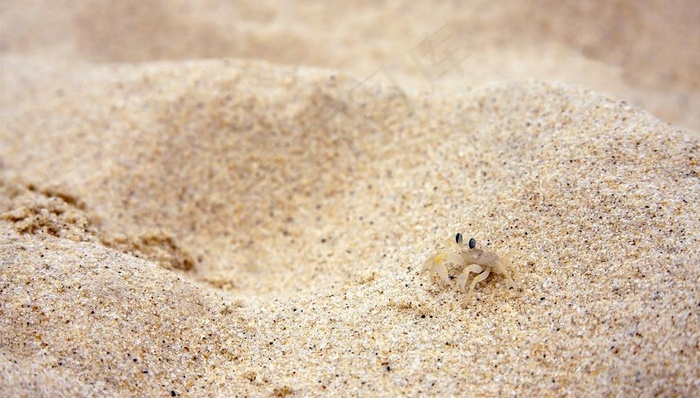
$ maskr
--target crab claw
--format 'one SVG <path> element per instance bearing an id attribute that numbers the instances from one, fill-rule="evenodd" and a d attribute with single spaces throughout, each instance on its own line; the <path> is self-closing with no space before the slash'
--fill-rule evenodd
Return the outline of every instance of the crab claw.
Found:
<path id="1" fill-rule="evenodd" d="M 422 272 L 429 269 L 433 275 L 437 274 L 446 284 L 451 284 L 446 265 L 449 262 L 459 265 L 464 265 L 464 259 L 458 254 L 448 251 L 443 250 L 430 257 L 423 263 Z"/>

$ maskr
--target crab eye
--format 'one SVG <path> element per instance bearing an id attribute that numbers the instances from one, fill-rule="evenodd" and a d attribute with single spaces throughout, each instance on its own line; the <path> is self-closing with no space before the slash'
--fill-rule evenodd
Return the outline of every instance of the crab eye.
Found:
<path id="1" fill-rule="evenodd" d="M 455 237 L 455 240 L 457 244 L 462 244 L 463 240 L 463 237 L 461 233 L 457 233 Z"/>
<path id="2" fill-rule="evenodd" d="M 469 242 L 468 244 L 470 249 L 474 249 L 476 245 L 476 241 L 475 238 L 470 238 Z"/>

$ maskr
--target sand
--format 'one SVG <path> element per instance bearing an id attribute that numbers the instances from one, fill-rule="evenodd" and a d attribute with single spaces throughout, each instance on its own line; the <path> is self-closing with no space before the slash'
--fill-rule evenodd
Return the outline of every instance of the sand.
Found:
<path id="1" fill-rule="evenodd" d="M 539 2 L 472 3 L 330 2 L 295 6 L 269 1 L 217 2 L 37 2 L 4 1 L 0 9 L 0 396 L 508 396 L 696 395 L 700 389 L 700 140 L 697 11 L 692 3 L 618 2 L 607 7 Z M 471 298 L 420 269 L 423 262 L 459 231 L 500 255 L 511 253 L 520 278 L 514 290 L 499 274 L 484 280 Z M 451 277 L 462 271 L 450 265 Z"/>

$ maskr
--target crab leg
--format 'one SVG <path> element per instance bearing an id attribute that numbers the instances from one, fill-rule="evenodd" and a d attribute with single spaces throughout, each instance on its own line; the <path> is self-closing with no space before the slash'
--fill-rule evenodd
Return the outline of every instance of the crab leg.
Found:
<path id="1" fill-rule="evenodd" d="M 467 295 L 465 299 L 465 304 L 470 298 L 471 294 L 472 294 L 476 284 L 484 280 L 489 276 L 490 272 L 490 268 L 487 268 L 486 270 L 474 277 L 472 281 L 468 290 Z"/>
<path id="2" fill-rule="evenodd" d="M 465 290 L 465 286 L 469 277 L 471 273 L 475 273 L 478 274 L 482 273 L 483 269 L 481 266 L 475 264 L 468 267 L 470 268 L 465 269 L 459 277 L 457 281 L 457 286 L 463 291 Z"/>

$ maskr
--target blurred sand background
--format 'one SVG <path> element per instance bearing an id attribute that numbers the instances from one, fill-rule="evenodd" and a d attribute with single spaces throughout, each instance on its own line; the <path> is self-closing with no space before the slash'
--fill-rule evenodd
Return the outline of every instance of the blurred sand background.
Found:
<path id="1" fill-rule="evenodd" d="M 0 396 L 247 396 L 654 395 L 693 396 L 700 390 L 700 248 L 700 157 L 700 7 L 693 1 L 650 2 L 458 1 L 423 2 L 127 1 L 0 1 Z M 423 261 L 458 230 L 500 254 L 513 252 L 523 294 L 510 290 L 502 277 L 493 276 L 481 283 L 465 309 L 461 293 L 418 271 Z"/>

